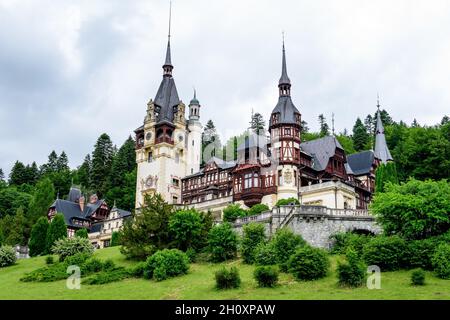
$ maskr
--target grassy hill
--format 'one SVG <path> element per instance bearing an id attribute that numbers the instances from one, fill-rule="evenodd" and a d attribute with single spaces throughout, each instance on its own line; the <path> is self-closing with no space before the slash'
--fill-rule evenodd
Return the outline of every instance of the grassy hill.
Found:
<path id="1" fill-rule="evenodd" d="M 296 282 L 290 275 L 282 274 L 280 280 L 280 285 L 275 289 L 263 288 L 258 288 L 253 278 L 253 266 L 244 265 L 239 261 L 230 262 L 225 265 L 237 265 L 240 271 L 242 282 L 241 288 L 227 291 L 219 291 L 215 289 L 214 272 L 220 268 L 222 264 L 192 264 L 188 275 L 160 282 L 138 279 L 128 279 L 121 282 L 98 286 L 82 285 L 81 290 L 68 290 L 64 281 L 49 283 L 25 283 L 18 281 L 25 273 L 36 269 L 45 266 L 45 256 L 26 260 L 20 260 L 16 265 L 6 268 L 0 269 L 0 299 L 39 299 L 52 300 L 89 299 L 94 300 L 123 299 L 192 299 L 196 300 L 209 299 L 276 299 L 334 299 L 338 300 L 355 299 L 450 299 L 450 281 L 441 280 L 435 277 L 431 273 L 427 273 L 427 285 L 423 287 L 414 287 L 410 285 L 410 271 L 387 272 L 382 274 L 382 290 L 370 290 L 366 288 L 352 289 L 339 288 L 336 284 L 337 280 L 335 272 L 336 258 L 333 258 L 332 272 L 324 279 L 311 282 Z M 116 247 L 96 251 L 95 255 L 102 259 L 112 258 L 118 265 L 129 266 L 134 263 L 125 260 Z"/>

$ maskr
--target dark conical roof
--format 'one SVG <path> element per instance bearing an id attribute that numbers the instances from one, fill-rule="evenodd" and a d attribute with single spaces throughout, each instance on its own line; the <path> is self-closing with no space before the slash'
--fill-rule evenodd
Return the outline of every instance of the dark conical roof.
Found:
<path id="1" fill-rule="evenodd" d="M 375 150 L 374 152 L 376 157 L 382 161 L 383 163 L 387 163 L 389 161 L 393 161 L 393 158 L 391 154 L 387 145 L 386 139 L 384 131 L 384 127 L 381 118 L 381 113 L 379 109 L 378 108 L 377 119 L 376 133 L 375 144 Z"/>
<path id="2" fill-rule="evenodd" d="M 283 46 L 282 65 L 282 74 L 280 79 L 279 82 L 280 85 L 285 84 L 291 84 L 290 80 L 287 74 L 287 65 L 286 60 L 285 45 L 283 41 Z"/>
<path id="3" fill-rule="evenodd" d="M 196 94 L 196 90 L 194 90 L 194 96 L 192 100 L 190 101 L 190 105 L 200 105 L 199 100 L 197 98 Z"/>
<path id="4" fill-rule="evenodd" d="M 171 59 L 171 48 L 170 39 L 169 39 L 167 47 L 166 56 L 164 67 L 167 66 L 169 66 L 173 67 Z"/>

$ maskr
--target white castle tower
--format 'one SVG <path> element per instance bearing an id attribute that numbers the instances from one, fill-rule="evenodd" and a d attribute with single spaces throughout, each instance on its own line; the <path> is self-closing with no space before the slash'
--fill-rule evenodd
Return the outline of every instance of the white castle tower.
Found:
<path id="1" fill-rule="evenodd" d="M 143 125 L 135 131 L 136 135 L 137 186 L 136 193 L 136 209 L 144 206 L 144 198 L 146 194 L 160 193 L 169 204 L 181 204 L 181 179 L 190 174 L 198 172 L 200 168 L 201 138 L 202 125 L 199 121 L 200 117 L 200 104 L 196 98 L 196 93 L 190 104 L 190 115 L 187 121 L 185 115 L 186 107 L 179 98 L 174 79 L 172 75 L 173 68 L 171 56 L 170 30 L 166 58 L 163 68 L 163 79 L 154 101 L 150 100 L 147 106 L 147 113 Z"/>

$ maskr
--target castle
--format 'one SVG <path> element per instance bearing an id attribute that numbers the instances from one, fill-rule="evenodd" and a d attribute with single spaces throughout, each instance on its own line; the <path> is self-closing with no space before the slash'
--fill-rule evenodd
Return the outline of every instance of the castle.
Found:
<path id="1" fill-rule="evenodd" d="M 189 117 L 185 118 L 186 106 L 179 98 L 174 79 L 169 35 L 166 57 L 163 67 L 163 78 L 155 98 L 148 103 L 144 124 L 136 130 L 137 177 L 136 210 L 144 205 L 144 198 L 146 194 L 160 193 L 167 202 L 183 207 L 191 207 L 204 211 L 211 210 L 218 218 L 226 206 L 233 203 L 239 203 L 245 208 L 261 203 L 273 208 L 279 199 L 296 198 L 303 205 L 320 206 L 336 209 L 366 209 L 371 200 L 375 185 L 375 171 L 378 165 L 393 160 L 386 143 L 382 121 L 378 110 L 375 149 L 347 156 L 343 147 L 333 135 L 303 143 L 301 133 L 302 115 L 291 99 L 291 83 L 287 70 L 286 52 L 284 42 L 282 50 L 282 68 L 278 86 L 279 90 L 279 99 L 270 116 L 268 136 L 254 134 L 247 137 L 244 143 L 239 146 L 237 159 L 227 161 L 208 155 L 202 155 L 202 127 L 200 120 L 201 106 L 195 93 L 189 104 Z M 206 159 L 206 164 L 201 168 L 202 156 Z"/>

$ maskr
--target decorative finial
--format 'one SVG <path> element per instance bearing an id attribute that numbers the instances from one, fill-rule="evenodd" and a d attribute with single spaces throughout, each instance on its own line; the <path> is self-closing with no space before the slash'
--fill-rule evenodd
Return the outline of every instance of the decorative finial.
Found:
<path id="1" fill-rule="evenodd" d="M 380 97 L 378 92 L 377 94 L 377 107 L 379 111 L 380 109 Z"/>
<path id="2" fill-rule="evenodd" d="M 172 1 L 170 1 L 169 17 L 169 32 L 168 37 L 170 42 L 171 34 L 171 30 L 172 14 Z"/>
<path id="3" fill-rule="evenodd" d="M 332 133 L 334 137 L 335 135 L 335 115 L 333 111 L 332 116 Z"/>

